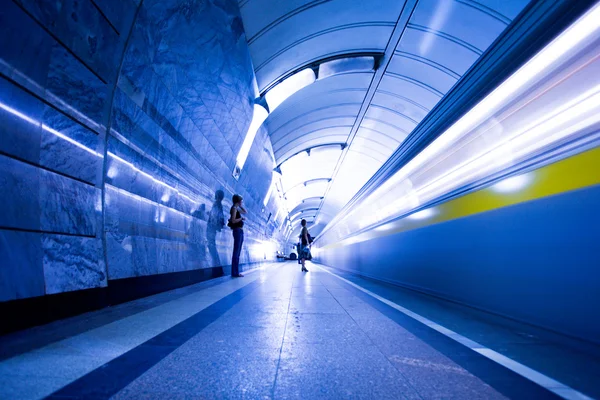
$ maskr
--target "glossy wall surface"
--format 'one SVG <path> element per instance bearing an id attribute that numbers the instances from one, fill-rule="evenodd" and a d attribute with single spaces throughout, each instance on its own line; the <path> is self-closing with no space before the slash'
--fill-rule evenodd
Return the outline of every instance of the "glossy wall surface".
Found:
<path id="1" fill-rule="evenodd" d="M 0 11 L 0 183 L 0 301 L 5 301 L 106 286 L 111 280 L 229 265 L 233 238 L 225 223 L 232 193 L 242 194 L 249 212 L 242 263 L 253 262 L 275 257 L 276 237 L 267 247 L 263 243 L 273 228 L 269 225 L 270 203 L 263 211 L 263 199 L 269 187 L 273 165 L 272 150 L 265 130 L 258 133 L 239 182 L 231 178 L 236 156 L 252 117 L 252 101 L 255 97 L 252 67 L 237 4 L 234 0 L 184 1 L 135 0 L 53 1 L 16 0 L 3 2 Z M 225 200 L 214 200 L 221 191 Z"/>

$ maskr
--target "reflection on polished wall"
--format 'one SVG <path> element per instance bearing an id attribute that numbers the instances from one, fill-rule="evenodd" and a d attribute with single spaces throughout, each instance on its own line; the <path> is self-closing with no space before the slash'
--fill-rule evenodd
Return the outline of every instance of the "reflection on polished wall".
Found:
<path id="1" fill-rule="evenodd" d="M 252 101 L 255 97 L 252 67 L 236 1 L 218 0 L 192 2 L 147 0 L 99 1 L 93 2 L 16 0 L 3 2 L 0 12 L 0 183 L 3 194 L 0 199 L 0 301 L 106 286 L 109 280 L 226 265 L 230 263 L 231 234 L 225 223 L 232 193 L 241 193 L 250 212 L 242 263 L 274 258 L 275 247 L 263 245 L 274 228 L 268 224 L 269 214 L 276 214 L 270 202 L 263 211 L 263 199 L 270 184 L 273 157 L 266 131 L 259 130 L 239 182 L 231 178 L 236 156 L 252 117 Z"/>

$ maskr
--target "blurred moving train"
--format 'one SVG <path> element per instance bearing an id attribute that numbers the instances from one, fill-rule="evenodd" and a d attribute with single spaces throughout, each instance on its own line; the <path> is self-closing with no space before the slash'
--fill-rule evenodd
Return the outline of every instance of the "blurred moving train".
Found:
<path id="1" fill-rule="evenodd" d="M 370 277 L 404 286 L 580 338 L 600 343 L 600 320 L 596 317 L 600 302 L 600 146 L 600 5 L 596 5 L 513 74 L 412 159 L 397 168 L 387 181 L 339 214 L 315 242 L 318 261 Z"/>

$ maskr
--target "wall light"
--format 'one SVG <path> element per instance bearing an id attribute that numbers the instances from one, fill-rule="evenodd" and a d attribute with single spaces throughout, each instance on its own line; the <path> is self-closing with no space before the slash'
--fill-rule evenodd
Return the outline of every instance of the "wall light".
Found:
<path id="1" fill-rule="evenodd" d="M 278 217 L 281 211 L 281 207 L 278 206 L 276 211 L 275 218 L 274 216 L 273 221 L 274 221 L 276 225 L 277 223 Z"/>
<path id="2" fill-rule="evenodd" d="M 273 180 L 272 180 L 270 185 L 269 186 L 268 192 L 266 194 L 263 200 L 263 206 L 266 206 L 269 200 L 272 193 L 273 188 L 274 184 Z"/>
<path id="3" fill-rule="evenodd" d="M 103 155 L 93 150 L 71 138 L 56 130 L 36 120 L 31 118 L 15 109 L 1 102 L 0 103 L 0 108 L 34 125 L 41 125 L 42 129 L 72 144 L 89 153 L 99 158 L 103 158 Z"/>
<path id="4" fill-rule="evenodd" d="M 238 179 L 245 163 L 257 132 L 260 127 L 268 116 L 268 111 L 264 107 L 259 104 L 254 104 L 254 108 L 252 121 L 249 127 L 242 145 L 236 158 L 236 165 L 234 169 L 233 176 Z"/>

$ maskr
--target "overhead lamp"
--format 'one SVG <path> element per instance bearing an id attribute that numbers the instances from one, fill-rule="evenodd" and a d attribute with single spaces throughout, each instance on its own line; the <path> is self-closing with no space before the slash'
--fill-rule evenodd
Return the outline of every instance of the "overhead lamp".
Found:
<path id="1" fill-rule="evenodd" d="M 310 197 L 302 200 L 302 203 L 304 203 L 308 201 L 317 200 L 322 200 L 325 198 L 321 196 L 312 196 L 314 197 Z"/>
<path id="2" fill-rule="evenodd" d="M 300 71 L 279 83 L 268 91 L 264 96 L 271 112 L 274 110 L 289 97 L 301 89 L 313 83 L 316 78 L 314 71 L 310 68 L 305 69 Z"/>
<path id="3" fill-rule="evenodd" d="M 319 79 L 323 79 L 334 75 L 355 72 L 372 72 L 375 68 L 375 58 L 372 56 L 360 56 L 356 57 L 352 57 L 336 59 L 331 61 L 325 62 L 319 65 Z"/>

